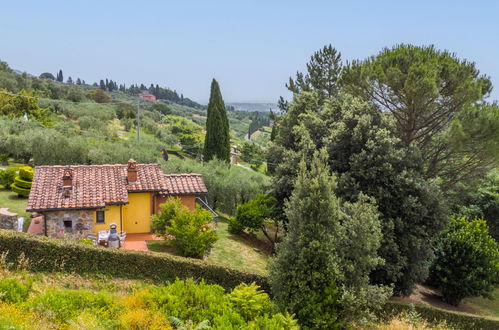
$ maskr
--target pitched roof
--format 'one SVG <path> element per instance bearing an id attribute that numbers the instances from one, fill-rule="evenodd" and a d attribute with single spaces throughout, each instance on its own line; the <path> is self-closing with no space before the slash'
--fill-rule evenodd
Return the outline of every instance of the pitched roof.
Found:
<path id="1" fill-rule="evenodd" d="M 66 167 L 61 165 L 51 166 L 40 166 L 36 167 L 27 207 L 27 211 L 38 211 L 64 209 L 77 209 L 100 208 L 110 204 L 128 204 L 128 192 L 157 192 L 162 195 L 179 194 L 198 194 L 207 192 L 201 174 L 174 174 L 164 175 L 159 164 L 137 164 L 137 181 L 129 183 L 127 179 L 127 164 L 114 164 L 112 165 L 84 165 L 70 166 L 73 172 L 72 187 L 68 197 L 63 196 L 63 172 Z"/>
<path id="2" fill-rule="evenodd" d="M 203 178 L 201 174 L 196 174 L 192 173 L 190 174 L 170 174 L 164 175 L 163 179 L 166 189 L 160 192 L 160 195 L 182 195 L 195 193 L 196 194 L 200 194 L 207 193 L 207 189 L 204 183 Z"/>

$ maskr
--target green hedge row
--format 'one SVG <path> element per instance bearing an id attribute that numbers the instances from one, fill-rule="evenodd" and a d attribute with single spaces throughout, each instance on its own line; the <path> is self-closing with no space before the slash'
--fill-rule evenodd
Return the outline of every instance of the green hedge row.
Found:
<path id="1" fill-rule="evenodd" d="M 483 317 L 460 313 L 447 311 L 429 306 L 421 305 L 414 305 L 415 310 L 424 320 L 433 325 L 437 325 L 443 321 L 447 322 L 447 326 L 457 329 L 473 329 L 494 330 L 499 329 L 499 321 Z M 411 307 L 409 304 L 393 301 L 388 301 L 381 315 L 383 319 L 388 319 L 401 313 L 409 311 Z"/>
<path id="2" fill-rule="evenodd" d="M 129 251 L 90 246 L 73 241 L 45 237 L 5 230 L 0 230 L 0 253 L 8 251 L 7 260 L 14 263 L 22 253 L 29 259 L 29 269 L 35 271 L 89 273 L 108 275 L 114 277 L 142 279 L 151 279 L 157 281 L 171 281 L 178 277 L 182 279 L 188 278 L 203 279 L 209 283 L 216 283 L 227 289 L 233 288 L 242 282 L 249 283 L 255 282 L 265 290 L 270 291 L 266 276 L 244 272 L 199 260 L 173 256 L 152 252 Z"/>

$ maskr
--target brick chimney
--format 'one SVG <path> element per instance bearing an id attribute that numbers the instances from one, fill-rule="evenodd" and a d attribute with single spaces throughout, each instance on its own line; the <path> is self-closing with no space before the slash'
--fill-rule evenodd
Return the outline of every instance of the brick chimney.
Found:
<path id="1" fill-rule="evenodd" d="M 63 186 L 66 187 L 72 187 L 73 183 L 73 171 L 70 166 L 69 164 L 64 170 L 63 175 Z"/>
<path id="2" fill-rule="evenodd" d="M 132 159 L 131 158 L 128 162 L 127 169 L 127 178 L 129 183 L 132 183 L 137 181 L 137 162 Z"/>

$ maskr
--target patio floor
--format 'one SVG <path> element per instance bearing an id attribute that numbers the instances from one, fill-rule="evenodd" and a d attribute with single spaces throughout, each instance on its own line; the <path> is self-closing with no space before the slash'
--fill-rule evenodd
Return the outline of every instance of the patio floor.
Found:
<path id="1" fill-rule="evenodd" d="M 163 240 L 163 238 L 154 235 L 149 233 L 142 233 L 140 234 L 127 234 L 125 241 L 121 249 L 128 250 L 144 251 L 148 251 L 147 244 L 146 246 L 146 241 L 151 240 Z"/>

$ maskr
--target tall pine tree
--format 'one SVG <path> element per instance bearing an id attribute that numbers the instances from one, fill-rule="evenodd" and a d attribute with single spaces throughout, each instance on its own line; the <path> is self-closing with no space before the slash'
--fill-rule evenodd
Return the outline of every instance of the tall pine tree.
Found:
<path id="1" fill-rule="evenodd" d="M 211 93 L 207 112 L 206 133 L 204 149 L 204 160 L 208 161 L 215 158 L 226 161 L 230 161 L 230 139 L 229 124 L 225 106 L 218 83 L 214 78 L 211 85 Z"/>

